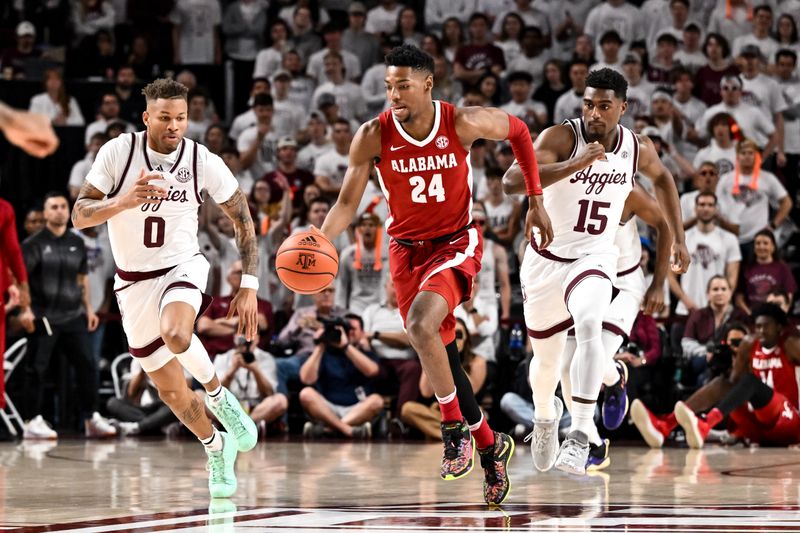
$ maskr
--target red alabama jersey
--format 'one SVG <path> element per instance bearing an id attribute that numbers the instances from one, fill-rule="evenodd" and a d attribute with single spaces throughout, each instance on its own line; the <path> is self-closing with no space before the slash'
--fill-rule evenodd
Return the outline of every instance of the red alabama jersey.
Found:
<path id="1" fill-rule="evenodd" d="M 785 354 L 783 337 L 774 348 L 769 350 L 762 347 L 760 341 L 756 340 L 751 353 L 751 366 L 754 374 L 769 386 L 786 397 L 796 409 L 800 401 L 798 384 L 799 372 L 800 368 Z"/>
<path id="2" fill-rule="evenodd" d="M 381 149 L 380 160 L 376 166 L 379 183 L 386 198 L 389 209 L 389 216 L 386 222 L 386 231 L 392 237 L 409 240 L 427 240 L 456 232 L 471 222 L 472 194 L 472 176 L 468 151 L 461 145 L 455 129 L 455 107 L 449 103 L 433 100 L 435 115 L 433 127 L 426 139 L 418 141 L 405 132 L 390 110 L 385 111 L 379 115 L 381 130 Z"/>

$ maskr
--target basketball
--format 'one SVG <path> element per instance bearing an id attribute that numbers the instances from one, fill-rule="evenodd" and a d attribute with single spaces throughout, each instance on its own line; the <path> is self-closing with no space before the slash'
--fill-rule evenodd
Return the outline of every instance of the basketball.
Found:
<path id="1" fill-rule="evenodd" d="M 284 241 L 277 252 L 276 261 L 276 268 L 279 279 L 288 288 L 298 294 L 314 294 L 319 292 L 331 283 L 338 271 L 338 254 L 334 246 L 325 236 L 315 232 L 306 231 L 292 235 Z"/>

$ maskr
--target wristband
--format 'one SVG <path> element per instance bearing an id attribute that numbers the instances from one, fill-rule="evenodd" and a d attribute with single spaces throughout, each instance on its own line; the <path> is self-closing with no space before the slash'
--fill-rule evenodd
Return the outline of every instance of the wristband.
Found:
<path id="1" fill-rule="evenodd" d="M 258 290 L 259 286 L 258 278 L 255 276 L 246 274 L 242 274 L 240 284 L 240 288 L 245 289 L 249 289 Z"/>

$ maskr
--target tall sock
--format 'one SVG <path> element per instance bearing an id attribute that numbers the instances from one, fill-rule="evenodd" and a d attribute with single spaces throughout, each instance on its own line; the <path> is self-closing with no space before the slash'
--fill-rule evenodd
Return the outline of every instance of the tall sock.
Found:
<path id="1" fill-rule="evenodd" d="M 554 402 L 556 389 L 558 384 L 560 370 L 559 365 L 564 350 L 567 337 L 566 330 L 543 339 L 531 339 L 534 355 L 529 368 L 529 378 L 533 393 L 533 399 L 536 420 L 545 421 L 553 420 L 557 415 Z"/>
<path id="2" fill-rule="evenodd" d="M 218 429 L 212 427 L 213 433 L 209 438 L 205 439 L 199 439 L 202 444 L 203 444 L 207 451 L 212 452 L 220 452 L 223 448 L 223 439 L 221 435 L 217 430 Z"/>
<path id="3" fill-rule="evenodd" d="M 577 401 L 573 397 L 572 408 L 572 424 L 570 428 L 570 432 L 576 431 L 580 431 L 588 436 L 589 442 L 596 445 L 601 443 L 600 437 L 594 422 L 594 415 L 596 406 L 595 402 L 588 404 Z"/>
<path id="4" fill-rule="evenodd" d="M 473 425 L 480 422 L 482 415 L 469 379 L 461 363 L 461 358 L 455 340 L 445 347 L 448 355 L 448 361 L 456 389 L 456 393 L 460 410 L 469 425 Z"/>
<path id="5" fill-rule="evenodd" d="M 452 393 L 444 397 L 436 396 L 440 408 L 441 418 L 442 422 L 448 422 L 459 421 L 463 419 L 455 389 Z"/>
<path id="6" fill-rule="evenodd" d="M 495 444 L 494 433 L 489 426 L 488 423 L 483 415 L 481 415 L 481 420 L 477 423 L 469 426 L 470 431 L 475 440 L 478 449 L 486 449 Z"/>
<path id="7" fill-rule="evenodd" d="M 211 402 L 216 403 L 220 402 L 224 398 L 224 394 L 222 394 L 223 388 L 221 384 L 212 391 L 208 391 L 207 394 Z"/>

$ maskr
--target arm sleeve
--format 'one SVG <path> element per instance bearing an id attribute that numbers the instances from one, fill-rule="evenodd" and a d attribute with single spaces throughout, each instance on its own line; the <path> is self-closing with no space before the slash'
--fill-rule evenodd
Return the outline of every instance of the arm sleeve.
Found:
<path id="1" fill-rule="evenodd" d="M 0 203 L 0 250 L 2 250 L 3 259 L 0 263 L 10 268 L 18 282 L 24 282 L 28 281 L 27 272 L 18 239 L 15 222 L 14 212 L 12 206 L 4 201 Z"/>
<path id="2" fill-rule="evenodd" d="M 114 189 L 117 178 L 117 171 L 116 164 L 123 156 L 127 158 L 130 148 L 131 136 L 126 134 L 120 136 L 115 139 L 104 144 L 100 149 L 88 175 L 86 177 L 86 181 L 105 194 L 109 193 Z M 135 169 L 128 169 L 128 172 L 135 172 Z"/>
<path id="3" fill-rule="evenodd" d="M 204 171 L 205 180 L 204 187 L 212 198 L 218 203 L 222 203 L 230 199 L 238 188 L 238 182 L 220 157 L 208 151 Z"/>

